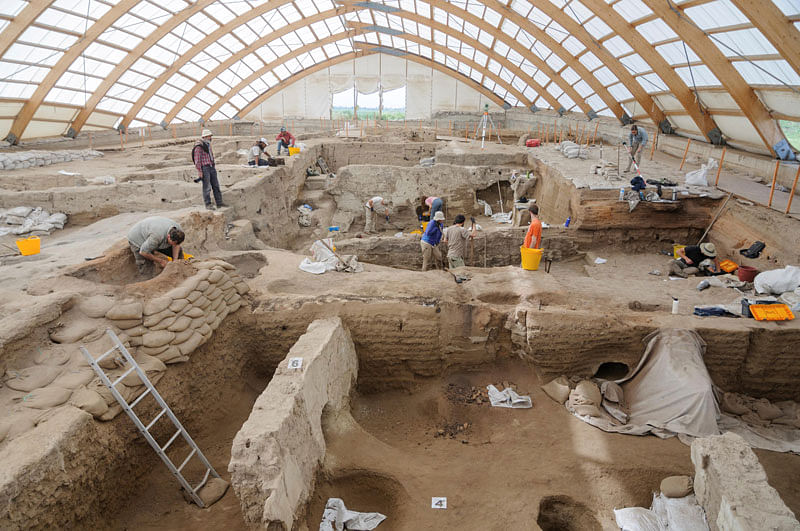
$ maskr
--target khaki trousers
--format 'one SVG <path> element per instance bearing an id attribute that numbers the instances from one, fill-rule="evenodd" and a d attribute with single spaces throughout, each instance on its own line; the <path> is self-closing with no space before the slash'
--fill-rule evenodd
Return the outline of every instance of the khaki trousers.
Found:
<path id="1" fill-rule="evenodd" d="M 376 213 L 374 212 L 370 208 L 365 206 L 365 228 L 364 230 L 366 233 L 375 232 Z"/>
<path id="2" fill-rule="evenodd" d="M 641 151 L 638 151 L 640 146 L 639 142 L 634 141 L 632 145 L 630 146 L 631 154 L 635 154 L 636 163 L 641 169 Z M 628 160 L 628 165 L 626 171 L 630 171 L 633 161 L 633 160 L 629 155 Z"/>
<path id="3" fill-rule="evenodd" d="M 437 246 L 435 247 L 424 241 L 420 241 L 423 259 L 422 271 L 426 271 L 430 267 L 434 267 L 437 269 L 442 269 L 442 256 L 441 251 Z"/>

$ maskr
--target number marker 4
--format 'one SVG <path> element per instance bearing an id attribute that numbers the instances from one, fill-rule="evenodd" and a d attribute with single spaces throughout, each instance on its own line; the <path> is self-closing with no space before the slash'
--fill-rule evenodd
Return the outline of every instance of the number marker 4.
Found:
<path id="1" fill-rule="evenodd" d="M 447 498 L 445 497 L 432 497 L 431 508 L 438 509 L 446 509 L 447 507 Z"/>

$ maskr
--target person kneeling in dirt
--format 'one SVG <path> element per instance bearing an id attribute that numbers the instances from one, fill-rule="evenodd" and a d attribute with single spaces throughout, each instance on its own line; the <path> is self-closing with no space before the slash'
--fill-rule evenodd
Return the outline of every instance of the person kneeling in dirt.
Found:
<path id="1" fill-rule="evenodd" d="M 701 274 L 707 275 L 717 273 L 720 271 L 718 260 L 716 258 L 716 250 L 713 243 L 704 243 L 697 246 L 689 246 L 678 249 L 677 253 L 680 258 L 673 260 L 670 264 L 670 274 L 679 277 L 685 278 L 690 275 Z"/>
<path id="2" fill-rule="evenodd" d="M 256 142 L 250 150 L 248 164 L 251 166 L 269 166 L 268 160 L 272 158 L 266 151 L 268 143 L 266 139 L 262 137 Z"/>
<path id="3" fill-rule="evenodd" d="M 422 271 L 427 271 L 432 261 L 435 268 L 438 269 L 442 267 L 442 256 L 441 251 L 438 246 L 442 238 L 442 232 L 443 222 L 445 218 L 443 211 L 437 211 L 433 218 L 433 221 L 429 222 L 423 235 L 420 241 L 423 258 Z"/>
<path id="4" fill-rule="evenodd" d="M 182 243 L 185 237 L 184 233 L 178 223 L 166 217 L 153 216 L 144 219 L 135 224 L 128 233 L 128 241 L 140 274 L 147 274 L 149 267 L 149 263 L 155 263 L 164 268 L 168 262 L 165 256 L 175 259 L 183 259 Z"/>
<path id="5" fill-rule="evenodd" d="M 452 226 L 444 230 L 443 242 L 447 243 L 448 247 L 447 255 L 449 267 L 451 269 L 465 266 L 464 256 L 466 251 L 466 243 L 468 239 L 475 237 L 476 229 L 473 217 L 472 222 L 472 229 L 468 230 L 464 226 L 466 219 L 464 215 L 460 214 L 456 216 Z"/>

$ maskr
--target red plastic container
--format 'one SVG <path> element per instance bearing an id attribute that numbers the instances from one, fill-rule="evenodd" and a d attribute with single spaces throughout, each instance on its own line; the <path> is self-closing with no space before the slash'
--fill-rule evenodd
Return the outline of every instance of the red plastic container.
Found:
<path id="1" fill-rule="evenodd" d="M 740 281 L 747 282 L 753 282 L 754 278 L 755 278 L 759 271 L 755 268 L 749 266 L 741 265 L 738 269 L 737 274 Z"/>
<path id="2" fill-rule="evenodd" d="M 540 145 L 540 139 L 528 139 L 530 140 L 526 140 L 526 147 L 539 147 Z"/>

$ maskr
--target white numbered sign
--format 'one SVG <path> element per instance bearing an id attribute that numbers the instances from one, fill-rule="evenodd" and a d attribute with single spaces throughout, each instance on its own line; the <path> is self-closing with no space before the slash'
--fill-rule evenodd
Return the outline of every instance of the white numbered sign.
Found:
<path id="1" fill-rule="evenodd" d="M 447 507 L 447 498 L 445 497 L 432 497 L 431 507 L 435 509 L 446 509 Z"/>
<path id="2" fill-rule="evenodd" d="M 303 358 L 298 357 L 294 357 L 289 359 L 288 366 L 289 369 L 301 369 L 302 366 Z"/>

